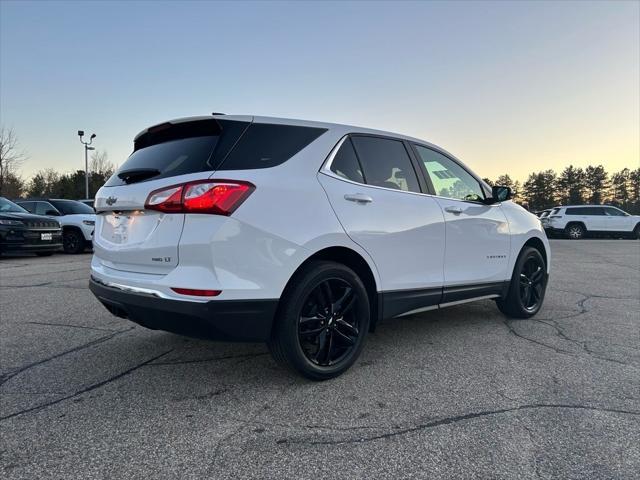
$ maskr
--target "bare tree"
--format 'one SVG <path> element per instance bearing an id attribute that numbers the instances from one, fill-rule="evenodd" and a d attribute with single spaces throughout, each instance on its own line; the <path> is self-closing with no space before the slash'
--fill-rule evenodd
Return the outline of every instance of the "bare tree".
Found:
<path id="1" fill-rule="evenodd" d="M 14 185 L 22 182 L 18 170 L 26 158 L 24 152 L 19 149 L 18 141 L 14 131 L 10 128 L 5 128 L 0 126 L 0 195 L 6 194 L 10 196 L 14 196 L 16 192 L 7 193 L 8 185 Z"/>
<path id="2" fill-rule="evenodd" d="M 96 173 L 104 175 L 109 176 L 113 173 L 114 169 L 114 165 L 108 159 L 108 155 L 106 151 L 102 150 L 97 150 L 91 155 L 89 168 L 91 174 Z"/>

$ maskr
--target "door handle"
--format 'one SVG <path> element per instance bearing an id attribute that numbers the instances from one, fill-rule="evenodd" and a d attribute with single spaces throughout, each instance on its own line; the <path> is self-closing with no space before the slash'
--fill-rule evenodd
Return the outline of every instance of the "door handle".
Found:
<path id="1" fill-rule="evenodd" d="M 351 201 L 364 204 L 367 203 L 371 203 L 373 200 L 373 198 L 367 195 L 359 193 L 355 193 L 357 194 L 345 194 L 344 197 L 345 200 Z"/>
<path id="2" fill-rule="evenodd" d="M 445 211 L 451 213 L 455 214 L 457 215 L 462 213 L 462 209 L 461 207 L 453 206 L 447 206 L 449 207 L 445 207 Z"/>

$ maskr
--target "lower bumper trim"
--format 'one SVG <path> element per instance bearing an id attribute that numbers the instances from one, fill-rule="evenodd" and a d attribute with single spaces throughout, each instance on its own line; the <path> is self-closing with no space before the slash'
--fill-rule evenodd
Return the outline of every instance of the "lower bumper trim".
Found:
<path id="1" fill-rule="evenodd" d="M 254 300 L 214 300 L 207 302 L 195 302 L 167 299 L 144 293 L 135 293 L 103 285 L 91 279 L 89 283 L 89 288 L 103 305 L 113 314 L 119 317 L 128 319 L 146 328 L 165 331 L 198 338 L 226 341 L 255 342 L 264 342 L 268 340 L 278 304 L 278 299 Z"/>

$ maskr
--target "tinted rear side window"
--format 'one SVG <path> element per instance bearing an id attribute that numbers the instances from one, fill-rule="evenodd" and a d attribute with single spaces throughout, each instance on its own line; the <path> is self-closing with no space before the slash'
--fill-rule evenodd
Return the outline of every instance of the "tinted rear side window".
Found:
<path id="1" fill-rule="evenodd" d="M 357 157 L 350 139 L 348 137 L 343 143 L 333 160 L 331 164 L 331 169 L 337 176 L 360 183 L 366 183 Z"/>
<path id="2" fill-rule="evenodd" d="M 111 178 L 106 182 L 105 186 L 114 186 L 148 180 L 181 175 L 211 170 L 223 160 L 236 143 L 249 124 L 248 122 L 220 120 L 219 124 L 222 128 L 221 134 L 219 128 L 211 129 L 211 135 L 200 126 L 206 122 L 194 122 L 193 132 L 194 136 L 184 138 L 172 139 L 140 148 L 134 151 Z M 181 134 L 186 134 L 184 125 L 180 124 Z M 172 137 L 165 133 L 166 138 Z"/>
<path id="3" fill-rule="evenodd" d="M 566 208 L 566 215 L 582 215 L 601 216 L 606 215 L 601 207 L 576 207 L 574 208 Z"/>
<path id="4" fill-rule="evenodd" d="M 283 163 L 307 146 L 321 135 L 327 129 L 299 126 L 276 124 L 260 124 L 255 123 L 250 125 L 238 143 L 228 156 L 218 168 L 224 170 L 233 170 L 256 169 L 273 167 Z"/>
<path id="5" fill-rule="evenodd" d="M 94 214 L 95 212 L 92 208 L 82 202 L 70 200 L 52 200 L 51 202 L 63 215 L 82 214 Z"/>
<path id="6" fill-rule="evenodd" d="M 17 204 L 28 211 L 28 212 L 33 213 L 34 213 L 35 209 L 35 202 L 20 202 Z"/>
<path id="7" fill-rule="evenodd" d="M 409 156 L 402 141 L 376 137 L 362 136 L 353 136 L 352 138 L 367 184 L 377 186 L 405 191 L 420 192 L 418 180 Z"/>

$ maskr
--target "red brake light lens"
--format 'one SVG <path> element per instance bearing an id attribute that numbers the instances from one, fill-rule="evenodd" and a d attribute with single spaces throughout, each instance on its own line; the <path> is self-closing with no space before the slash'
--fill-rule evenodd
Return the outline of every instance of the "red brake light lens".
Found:
<path id="1" fill-rule="evenodd" d="M 181 185 L 154 191 L 148 197 L 145 203 L 145 208 L 158 210 L 163 212 L 172 213 L 178 213 L 182 211 L 182 196 L 183 186 Z"/>
<path id="2" fill-rule="evenodd" d="M 206 180 L 204 181 L 190 182 L 180 185 L 176 185 L 153 191 L 148 197 L 144 205 L 146 209 L 161 211 L 167 213 L 199 213 L 206 214 L 231 215 L 238 207 L 252 192 L 256 187 L 250 183 L 239 181 L 215 180 Z"/>
<path id="3" fill-rule="evenodd" d="M 171 289 L 177 293 L 184 295 L 199 296 L 217 296 L 222 292 L 219 290 L 209 290 L 193 289 L 187 288 L 171 287 Z"/>

